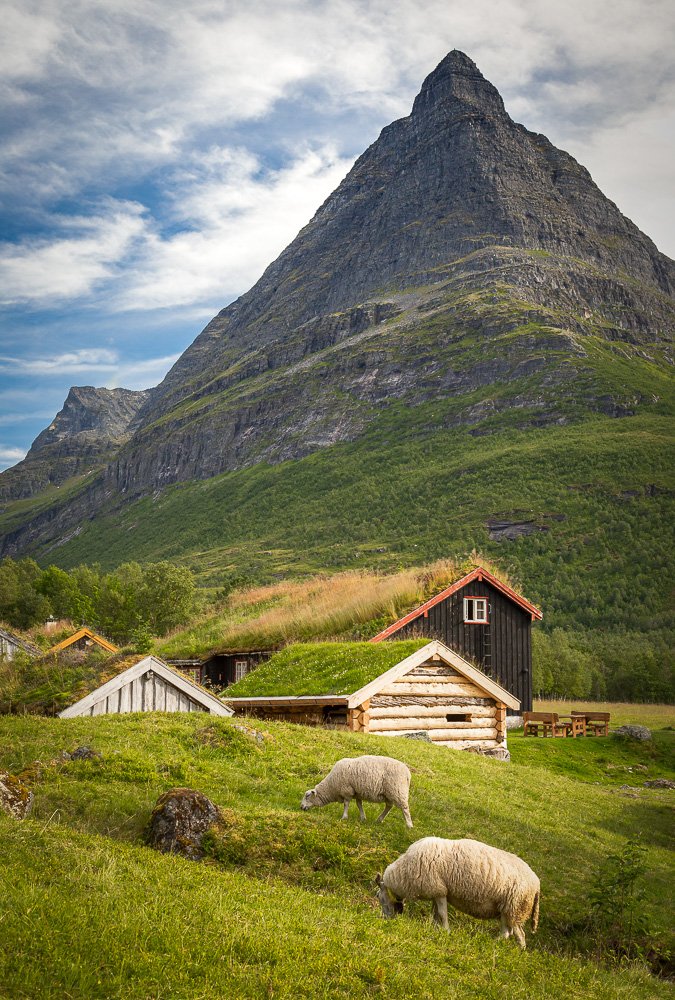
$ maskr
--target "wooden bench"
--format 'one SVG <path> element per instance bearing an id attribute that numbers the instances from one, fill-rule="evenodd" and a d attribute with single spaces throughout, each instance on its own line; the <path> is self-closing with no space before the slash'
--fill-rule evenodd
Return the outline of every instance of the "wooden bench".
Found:
<path id="1" fill-rule="evenodd" d="M 524 712 L 523 717 L 524 723 L 523 736 L 533 735 L 537 736 L 541 734 L 542 736 L 563 737 L 567 736 L 567 728 L 566 724 L 561 724 L 557 713 L 543 712 Z"/>
<path id="2" fill-rule="evenodd" d="M 585 712 L 585 735 L 602 736 L 609 736 L 609 731 L 610 713 L 602 712 Z"/>

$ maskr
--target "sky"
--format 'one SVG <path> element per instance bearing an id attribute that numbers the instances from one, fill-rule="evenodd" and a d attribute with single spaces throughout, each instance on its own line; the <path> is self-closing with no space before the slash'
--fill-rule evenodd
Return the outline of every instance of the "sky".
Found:
<path id="1" fill-rule="evenodd" d="M 675 257 L 674 167 L 675 161 L 675 3 L 665 0 L 313 0 L 0 0 L 0 470 L 17 462 L 61 407 L 71 384 L 141 389 L 155 385 L 216 312 L 249 288 L 303 226 L 387 123 L 408 114 L 423 79 L 452 48 L 464 50 L 499 90 L 512 117 L 583 162 L 605 194 L 670 256 Z"/>

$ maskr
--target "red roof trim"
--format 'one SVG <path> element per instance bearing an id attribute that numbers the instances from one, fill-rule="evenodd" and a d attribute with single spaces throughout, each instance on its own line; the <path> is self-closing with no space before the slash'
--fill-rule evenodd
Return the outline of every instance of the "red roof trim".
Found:
<path id="1" fill-rule="evenodd" d="M 474 580 L 485 581 L 508 597 L 530 614 L 533 620 L 542 620 L 542 612 L 526 599 L 485 569 L 478 567 L 464 577 L 444 590 L 385 629 L 369 640 L 374 643 L 383 640 L 396 633 L 401 628 L 424 613 L 425 617 L 430 609 Z"/>

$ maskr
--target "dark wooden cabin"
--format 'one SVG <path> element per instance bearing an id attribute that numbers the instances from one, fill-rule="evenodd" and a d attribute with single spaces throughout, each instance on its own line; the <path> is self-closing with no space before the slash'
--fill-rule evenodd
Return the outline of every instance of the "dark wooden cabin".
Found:
<path id="1" fill-rule="evenodd" d="M 479 567 L 397 621 L 370 640 L 375 643 L 394 637 L 398 639 L 421 637 L 440 640 L 464 657 L 477 664 L 486 675 L 494 679 L 521 702 L 521 711 L 532 711 L 532 668 L 531 631 L 532 621 L 542 619 L 542 613 L 532 604 L 484 568 Z"/>
<path id="2" fill-rule="evenodd" d="M 273 650 L 212 653 L 206 660 L 191 658 L 171 658 L 166 661 L 171 665 L 190 675 L 196 683 L 209 685 L 218 688 L 224 688 L 240 680 L 248 673 L 272 656 Z"/>

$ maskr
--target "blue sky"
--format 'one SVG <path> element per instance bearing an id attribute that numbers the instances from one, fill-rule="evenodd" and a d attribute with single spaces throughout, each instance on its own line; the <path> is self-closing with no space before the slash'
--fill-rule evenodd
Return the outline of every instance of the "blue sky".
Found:
<path id="1" fill-rule="evenodd" d="M 146 388 L 157 383 L 217 310 L 248 289 L 341 180 L 355 158 L 392 119 L 407 114 L 423 79 L 451 48 L 463 49 L 501 92 L 512 118 L 547 136 L 587 166 L 603 191 L 670 256 L 675 256 L 675 210 L 672 197 L 675 156 L 675 6 L 668 0 L 377 0 L 307 2 L 246 0 L 0 0 L 0 129 L 0 469 L 17 462 L 62 405 L 70 385 Z"/>

